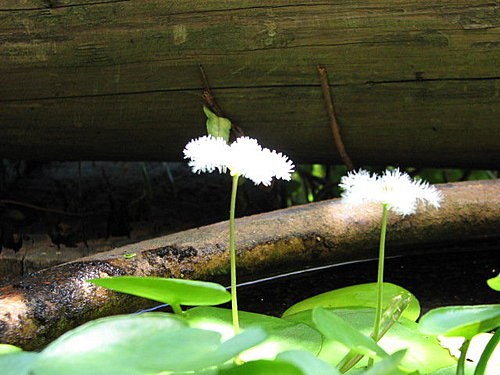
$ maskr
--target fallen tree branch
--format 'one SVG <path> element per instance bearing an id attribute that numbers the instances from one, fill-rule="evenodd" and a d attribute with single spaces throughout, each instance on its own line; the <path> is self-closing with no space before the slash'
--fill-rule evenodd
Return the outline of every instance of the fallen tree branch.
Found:
<path id="1" fill-rule="evenodd" d="M 0 289 L 0 342 L 19 345 L 26 349 L 40 348 L 64 332 L 86 321 L 111 314 L 130 312 L 153 305 L 153 302 L 109 291 L 86 283 L 86 279 L 122 275 L 143 275 L 211 280 L 227 283 L 229 271 L 229 262 L 227 250 L 228 236 L 228 222 L 215 224 L 129 245 L 35 273 Z M 236 225 L 239 275 L 241 281 L 306 267 L 372 257 L 376 254 L 379 231 L 380 207 L 348 207 L 339 200 L 330 200 L 237 219 Z M 440 210 L 428 209 L 404 218 L 390 216 L 387 248 L 389 253 L 408 253 L 417 247 L 438 246 L 445 244 L 454 244 L 473 239 L 498 238 L 500 223 L 500 179 L 443 185 L 439 187 L 445 198 Z M 132 258 L 124 254 L 136 254 Z"/>

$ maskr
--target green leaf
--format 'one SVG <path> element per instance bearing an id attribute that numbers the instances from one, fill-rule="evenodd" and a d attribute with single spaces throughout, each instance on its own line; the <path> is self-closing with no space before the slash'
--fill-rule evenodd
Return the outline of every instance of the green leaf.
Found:
<path id="1" fill-rule="evenodd" d="M 22 349 L 16 346 L 8 344 L 0 344 L 0 355 L 13 353 L 22 351 Z"/>
<path id="2" fill-rule="evenodd" d="M 405 350 L 400 350 L 378 362 L 373 366 L 363 373 L 363 375 L 391 375 L 406 374 L 399 367 L 407 351 Z"/>
<path id="3" fill-rule="evenodd" d="M 383 358 L 388 354 L 371 338 L 361 333 L 355 328 L 333 312 L 320 307 L 315 307 L 312 312 L 312 320 L 320 332 L 328 338 L 334 340 L 338 341 L 350 349 L 354 350 L 371 358 Z"/>
<path id="4" fill-rule="evenodd" d="M 408 348 L 408 352 L 402 361 L 402 366 L 407 369 L 420 370 L 422 374 L 432 372 L 442 367 L 454 365 L 456 361 L 449 353 L 446 349 L 442 348 L 436 337 L 424 335 L 420 332 L 418 324 L 405 318 L 400 318 L 391 328 L 378 343 L 387 353 L 393 353 L 400 350 Z M 372 332 L 375 315 L 375 309 L 365 308 L 343 308 L 331 310 L 341 317 L 360 332 L 368 336 Z M 325 338 L 322 347 L 321 351 L 318 355 L 319 358 L 333 365 L 337 365 L 339 362 L 349 350 L 342 344 L 332 339 Z M 309 325 L 313 325 L 311 309 L 300 313 L 288 316 L 285 320 L 291 320 Z M 360 367 L 367 364 L 365 358 L 354 367 Z"/>
<path id="5" fill-rule="evenodd" d="M 191 280 L 149 277 L 121 276 L 119 277 L 113 277 L 88 280 L 91 283 L 116 291 L 130 294 L 173 305 L 214 305 L 227 302 L 231 299 L 230 293 L 222 286 L 215 283 Z"/>
<path id="6" fill-rule="evenodd" d="M 493 289 L 493 290 L 500 291 L 500 274 L 495 277 L 491 278 L 487 280 L 487 285 L 488 283 L 489 287 Z"/>
<path id="7" fill-rule="evenodd" d="M 253 329 L 222 343 L 220 333 L 187 326 L 183 319 L 164 313 L 144 313 L 146 314 L 116 316 L 95 320 L 65 334 L 51 344 L 40 353 L 39 357 L 32 367 L 32 372 L 37 375 L 84 375 L 100 373 L 108 375 L 143 375 L 156 374 L 163 371 L 198 371 L 208 367 L 220 366 L 244 350 L 263 341 L 267 335 L 260 328 Z"/>
<path id="8" fill-rule="evenodd" d="M 242 352 L 258 345 L 265 341 L 268 335 L 261 327 L 252 327 L 246 329 L 237 335 L 223 342 L 216 351 L 212 354 L 211 359 L 213 361 L 213 365 L 221 364 L 236 356 Z"/>
<path id="9" fill-rule="evenodd" d="M 244 331 L 252 327 L 260 327 L 267 333 L 268 337 L 263 343 L 241 354 L 240 358 L 245 361 L 249 361 L 257 359 L 272 359 L 280 352 L 287 350 L 305 350 L 315 354 L 319 353 L 321 347 L 322 337 L 317 331 L 307 325 L 265 315 L 244 312 L 240 311 L 239 316 L 240 326 Z M 232 336 L 233 332 L 231 310 L 212 307 L 196 307 L 185 312 L 184 316 L 189 325 L 193 327 L 215 330 L 223 335 L 224 339 Z"/>
<path id="10" fill-rule="evenodd" d="M 305 375 L 302 371 L 292 364 L 287 362 L 276 360 L 257 360 L 255 361 L 247 362 L 242 365 L 229 368 L 230 369 L 224 369 L 219 372 L 220 375 L 292 375 Z"/>
<path id="11" fill-rule="evenodd" d="M 327 308 L 352 307 L 369 307 L 376 308 L 377 283 L 368 283 L 366 284 L 360 284 L 338 289 L 317 295 L 299 302 L 288 309 L 284 312 L 283 317 L 290 315 L 319 306 Z M 410 303 L 407 309 L 402 313 L 402 317 L 415 321 L 420 316 L 420 305 L 416 297 L 404 288 L 391 283 L 384 283 L 383 296 L 383 305 L 386 306 L 393 297 L 403 292 L 410 294 Z"/>
<path id="12" fill-rule="evenodd" d="M 340 375 L 340 372 L 335 368 L 308 352 L 295 350 L 291 350 L 278 354 L 277 359 L 286 362 L 291 363 L 301 370 L 304 375 L 315 375 L 319 374 L 326 375 Z"/>
<path id="13" fill-rule="evenodd" d="M 430 311 L 423 316 L 420 321 L 420 331 L 426 334 L 434 335 L 453 336 L 459 336 L 464 337 L 469 340 L 478 333 L 490 331 L 500 326 L 500 304 L 493 305 L 455 306 L 437 308 Z"/>
<path id="14" fill-rule="evenodd" d="M 456 375 L 457 373 L 457 367 L 458 366 L 454 365 L 452 366 L 448 366 L 440 369 L 432 373 L 432 375 Z M 464 365 L 465 371 L 465 375 L 473 375 L 476 364 L 466 361 Z M 498 375 L 494 372 L 490 372 L 485 375 Z"/>
<path id="15" fill-rule="evenodd" d="M 232 125 L 230 120 L 226 118 L 220 117 L 211 111 L 207 106 L 203 106 L 203 110 L 207 118 L 206 125 L 207 129 L 207 133 L 215 137 L 219 137 L 223 138 L 227 142 L 229 142 L 229 138 L 230 132 Z"/>
<path id="16" fill-rule="evenodd" d="M 7 354 L 0 355 L 0 367 L 2 375 L 28 375 L 32 374 L 30 370 L 33 364 L 39 356 L 39 353 L 27 352 L 20 351 L 22 352 L 14 352 Z"/>

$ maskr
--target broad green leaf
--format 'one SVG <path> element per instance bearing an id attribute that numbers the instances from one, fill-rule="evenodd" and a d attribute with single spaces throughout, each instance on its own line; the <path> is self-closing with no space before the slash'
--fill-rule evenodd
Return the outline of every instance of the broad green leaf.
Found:
<path id="1" fill-rule="evenodd" d="M 173 305 L 214 305 L 224 303 L 231 299 L 230 293 L 221 285 L 214 283 L 201 281 L 165 278 L 149 277 L 122 276 L 118 277 L 113 277 L 88 280 L 91 283 L 116 291 L 130 294 Z"/>
<path id="2" fill-rule="evenodd" d="M 0 355 L 13 353 L 22 351 L 22 349 L 16 346 L 8 344 L 0 344 Z"/>
<path id="3" fill-rule="evenodd" d="M 188 335 L 183 335 L 182 330 L 190 329 L 185 322 L 168 314 L 162 313 L 147 313 L 138 315 L 122 315 L 94 320 L 68 332 L 53 342 L 43 350 L 33 369 L 37 375 L 51 375 L 64 374 L 81 375 L 95 373 L 97 369 L 104 374 L 146 374 L 166 369 L 169 364 L 168 358 L 165 354 L 166 348 L 174 342 L 178 344 L 180 339 L 189 339 Z M 180 355 L 188 355 L 188 350 L 174 350 L 174 357 Z M 217 336 L 208 339 L 213 346 L 217 341 Z M 189 343 L 194 346 L 196 342 Z"/>
<path id="4" fill-rule="evenodd" d="M 0 373 L 3 375 L 29 375 L 33 374 L 30 371 L 33 364 L 39 356 L 39 353 L 29 352 L 13 352 L 9 354 L 0 355 Z"/>
<path id="5" fill-rule="evenodd" d="M 340 372 L 335 368 L 331 366 L 327 363 L 319 359 L 315 356 L 309 352 L 294 350 L 282 352 L 275 359 L 291 363 L 293 364 L 302 371 L 304 375 L 315 375 L 319 374 L 326 375 L 340 375 Z"/>
<path id="6" fill-rule="evenodd" d="M 420 370 L 422 374 L 430 373 L 442 367 L 454 365 L 456 361 L 439 343 L 436 337 L 430 337 L 419 332 L 418 324 L 405 318 L 400 318 L 378 343 L 387 353 L 393 353 L 400 350 L 408 348 L 408 352 L 402 361 L 402 366 L 406 369 Z M 364 308 L 362 309 L 330 309 L 362 333 L 368 336 L 372 332 L 375 313 L 375 309 Z M 333 365 L 337 365 L 339 362 L 349 350 L 346 346 L 334 340 L 325 338 L 321 350 L 318 357 Z M 312 311 L 308 310 L 300 313 L 288 316 L 285 320 L 291 320 L 314 326 L 312 319 Z M 364 359 L 355 366 L 358 367 L 366 365 L 366 359 Z"/>
<path id="7" fill-rule="evenodd" d="M 215 352 L 211 355 L 211 359 L 214 365 L 221 364 L 236 356 L 242 352 L 264 342 L 267 338 L 267 334 L 261 327 L 252 327 L 246 329 L 237 335 L 223 342 Z"/>
<path id="8" fill-rule="evenodd" d="M 287 350 L 305 350 L 315 354 L 319 352 L 321 347 L 322 337 L 318 332 L 307 325 L 264 315 L 239 311 L 239 315 L 240 325 L 243 330 L 253 327 L 260 327 L 267 333 L 268 337 L 263 343 L 253 348 L 242 353 L 240 358 L 245 361 L 250 361 L 256 359 L 272 359 L 280 352 Z M 223 338 L 227 338 L 232 336 L 233 332 L 231 310 L 212 307 L 198 307 L 189 310 L 184 314 L 186 321 L 193 327 L 214 330 L 222 334 Z"/>
<path id="9" fill-rule="evenodd" d="M 305 310 L 309 310 L 318 306 L 328 308 L 353 307 L 367 307 L 376 308 L 377 283 L 369 283 L 345 287 L 317 295 L 299 302 L 289 308 L 284 312 L 283 317 L 291 315 Z M 407 309 L 402 313 L 402 317 L 415 321 L 420 316 L 420 305 L 416 297 L 404 288 L 391 283 L 384 283 L 383 296 L 383 305 L 386 306 L 391 300 L 395 296 L 403 292 L 410 294 L 410 303 Z"/>
<path id="10" fill-rule="evenodd" d="M 405 350 L 400 350 L 385 358 L 378 362 L 373 366 L 363 373 L 363 375 L 393 375 L 406 374 L 406 372 L 402 371 L 399 367 L 407 351 Z"/>
<path id="11" fill-rule="evenodd" d="M 350 349 L 354 350 L 371 358 L 383 358 L 388 354 L 371 338 L 361 333 L 355 328 L 333 312 L 320 307 L 315 307 L 312 312 L 312 319 L 319 331 L 329 339 L 338 341 Z"/>
<path id="12" fill-rule="evenodd" d="M 221 335 L 217 332 L 188 327 L 184 321 L 169 314 L 161 313 L 145 313 L 147 314 L 117 316 L 95 320 L 63 335 L 42 351 L 31 369 L 37 375 L 86 375 L 96 373 L 111 375 L 137 375 L 154 374 L 164 371 L 196 371 L 210 366 L 221 365 L 242 350 L 262 341 L 266 337 L 262 331 L 256 330 L 250 331 L 244 339 L 236 338 L 227 344 L 221 342 Z"/>
<path id="13" fill-rule="evenodd" d="M 479 333 L 488 331 L 500 327 L 500 304 L 492 305 L 460 306 L 443 307 L 434 309 L 425 314 L 420 320 L 420 331 L 426 334 L 434 335 L 453 336 L 460 336 L 470 340 L 474 336 Z"/>
<path id="14" fill-rule="evenodd" d="M 215 113 L 213 113 L 208 107 L 204 106 L 203 107 L 204 112 L 207 117 L 206 125 L 207 129 L 207 133 L 215 137 L 219 137 L 223 138 L 227 142 L 229 142 L 230 131 L 232 126 L 231 122 L 229 119 L 217 116 Z"/>
<path id="15" fill-rule="evenodd" d="M 489 287 L 493 289 L 493 290 L 500 291 L 500 274 L 495 277 L 491 278 L 487 280 L 487 285 L 488 283 Z"/>
<path id="16" fill-rule="evenodd" d="M 229 368 L 230 369 L 224 369 L 219 372 L 220 375 L 305 375 L 302 371 L 294 365 L 288 362 L 276 360 L 257 360 L 255 361 L 247 362 L 242 365 Z"/>
<path id="17" fill-rule="evenodd" d="M 454 365 L 452 366 L 448 366 L 440 369 L 432 373 L 432 375 L 456 375 L 457 371 L 457 367 L 458 366 Z M 476 364 L 471 363 L 466 361 L 464 365 L 465 369 L 465 375 L 473 375 L 475 370 Z M 495 369 L 493 372 L 486 372 L 485 375 L 498 375 L 498 373 Z"/>

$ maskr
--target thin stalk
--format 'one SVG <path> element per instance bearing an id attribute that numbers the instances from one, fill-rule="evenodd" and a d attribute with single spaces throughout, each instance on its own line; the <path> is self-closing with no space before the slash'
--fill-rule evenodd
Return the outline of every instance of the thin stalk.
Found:
<path id="1" fill-rule="evenodd" d="M 239 321 L 237 299 L 237 292 L 236 287 L 237 283 L 236 274 L 236 262 L 235 239 L 235 232 L 234 228 L 237 189 L 239 176 L 237 174 L 232 177 L 232 189 L 230 207 L 230 229 L 229 234 L 230 264 L 231 286 L 232 319 L 234 332 L 235 335 L 239 333 L 240 328 L 239 325 Z"/>
<path id="2" fill-rule="evenodd" d="M 385 244 L 387 223 L 388 211 L 388 205 L 383 203 L 383 211 L 382 218 L 380 239 L 379 246 L 378 266 L 377 281 L 377 302 L 375 315 L 375 319 L 373 331 L 373 337 L 376 343 L 380 338 L 380 327 L 382 316 L 382 312 L 383 290 L 385 251 Z M 371 357 L 368 363 L 368 367 L 372 366 L 374 361 Z"/>
<path id="3" fill-rule="evenodd" d="M 380 337 L 380 327 L 382 316 L 383 310 L 382 306 L 383 298 L 383 290 L 384 270 L 385 250 L 386 230 L 387 226 L 388 210 L 388 205 L 383 203 L 383 209 L 381 229 L 379 248 L 378 270 L 377 283 L 377 301 L 375 318 L 374 329 L 373 328 L 374 339 L 377 343 Z"/>
<path id="4" fill-rule="evenodd" d="M 173 303 L 169 305 L 171 306 L 171 307 L 174 313 L 175 314 L 180 315 L 184 314 L 183 313 L 181 306 L 179 304 L 175 304 Z"/>
<path id="5" fill-rule="evenodd" d="M 392 299 L 382 316 L 381 325 L 379 335 L 379 340 L 384 336 L 393 325 L 397 322 L 404 311 L 409 306 L 410 300 L 410 296 L 406 293 L 400 293 Z M 350 350 L 339 363 L 337 367 L 342 374 L 346 372 L 356 365 L 356 364 L 365 356 L 354 350 Z M 370 335 L 372 339 L 375 335 L 373 331 Z"/>
<path id="6" fill-rule="evenodd" d="M 481 355 L 478 363 L 474 372 L 474 375 L 484 375 L 488 362 L 500 340 L 500 328 L 495 331 L 495 332 L 487 344 L 483 351 Z"/>
<path id="7" fill-rule="evenodd" d="M 456 375 L 465 375 L 465 367 L 466 354 L 470 343 L 470 339 L 465 339 L 465 340 L 460 349 L 461 353 L 457 364 Z"/>

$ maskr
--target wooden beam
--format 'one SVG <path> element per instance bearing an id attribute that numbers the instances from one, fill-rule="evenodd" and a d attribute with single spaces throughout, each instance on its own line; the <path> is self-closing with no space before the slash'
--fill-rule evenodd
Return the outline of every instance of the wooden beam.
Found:
<path id="1" fill-rule="evenodd" d="M 258 137 L 270 147 L 280 148 L 299 161 L 340 162 L 328 129 L 328 117 L 323 105 L 316 66 L 321 63 L 328 69 L 335 105 L 347 151 L 358 164 L 401 164 L 419 166 L 453 166 L 497 168 L 500 160 L 495 141 L 500 135 L 497 124 L 499 115 L 500 50 L 498 46 L 500 21 L 498 5 L 483 0 L 459 1 L 434 0 L 423 3 L 398 0 L 389 2 L 309 1 L 299 5 L 292 1 L 276 0 L 264 3 L 255 0 L 198 2 L 150 0 L 140 2 L 115 0 L 92 2 L 87 0 L 21 1 L 0 0 L 0 77 L 0 136 L 2 140 L 2 156 L 29 159 L 179 160 L 183 146 L 188 139 L 204 132 L 200 95 L 203 90 L 197 64 L 203 64 L 219 103 L 227 114 L 249 134 Z"/>

